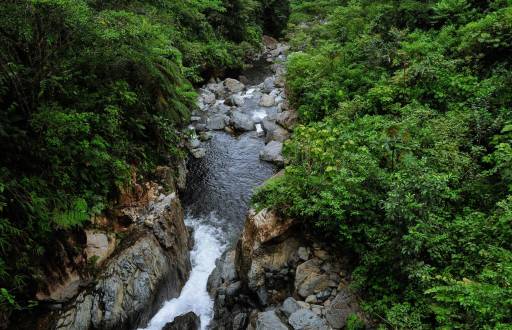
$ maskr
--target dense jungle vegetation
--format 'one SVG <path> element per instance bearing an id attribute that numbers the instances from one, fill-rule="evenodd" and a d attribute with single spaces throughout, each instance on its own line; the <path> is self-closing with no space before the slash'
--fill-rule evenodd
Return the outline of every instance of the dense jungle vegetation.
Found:
<path id="1" fill-rule="evenodd" d="M 301 122 L 285 149 L 289 161 L 285 176 L 276 179 L 260 190 L 254 201 L 260 206 L 274 206 L 314 227 L 355 256 L 354 285 L 362 295 L 366 309 L 384 328 L 403 329 L 512 329 L 512 2 L 508 0 L 345 0 L 294 0 L 289 28 L 291 45 L 297 53 L 290 55 L 287 79 L 289 98 L 300 114 Z"/>
<path id="2" fill-rule="evenodd" d="M 242 68 L 244 64 L 260 47 L 262 33 L 279 33 L 286 23 L 288 6 L 286 1 L 260 0 L 3 0 L 0 5 L 0 308 L 26 308 L 36 289 L 45 250 L 58 232 L 82 226 L 91 216 L 106 210 L 116 195 L 130 180 L 133 167 L 141 175 L 146 175 L 158 164 L 171 162 L 184 156 L 180 146 L 180 124 L 188 121 L 188 114 L 195 106 L 196 96 L 193 86 L 206 78 Z"/>

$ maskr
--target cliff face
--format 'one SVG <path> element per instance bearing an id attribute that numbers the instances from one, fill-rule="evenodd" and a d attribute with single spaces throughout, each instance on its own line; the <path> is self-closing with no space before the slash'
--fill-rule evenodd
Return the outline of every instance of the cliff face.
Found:
<path id="1" fill-rule="evenodd" d="M 188 246 L 188 233 L 183 220 L 183 212 L 178 198 L 173 194 L 160 197 L 145 210 L 146 214 L 142 214 L 135 229 L 125 243 L 126 247 L 120 247 L 119 252 L 112 256 L 100 273 L 93 287 L 80 293 L 69 305 L 67 311 L 59 314 L 54 327 L 58 329 L 131 329 L 144 325 L 166 299 L 178 296 L 181 289 L 187 280 L 190 269 Z"/>
<path id="2" fill-rule="evenodd" d="M 183 163 L 175 168 L 163 167 L 157 169 L 155 182 L 137 183 L 134 176 L 133 184 L 121 193 L 115 206 L 106 213 L 93 219 L 88 229 L 63 234 L 63 238 L 56 240 L 57 253 L 47 257 L 49 261 L 41 281 L 37 298 L 40 302 L 42 315 L 35 320 L 20 316 L 15 320 L 20 328 L 41 329 L 133 329 L 145 325 L 165 300 L 178 296 L 188 277 L 191 269 L 189 254 L 189 234 L 184 222 L 184 213 L 176 191 L 185 187 L 186 168 Z"/>

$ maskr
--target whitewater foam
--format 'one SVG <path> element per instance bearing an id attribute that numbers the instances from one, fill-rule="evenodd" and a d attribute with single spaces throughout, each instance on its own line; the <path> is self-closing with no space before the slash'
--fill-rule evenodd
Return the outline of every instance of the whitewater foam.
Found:
<path id="1" fill-rule="evenodd" d="M 192 270 L 189 278 L 182 290 L 179 297 L 166 302 L 158 312 L 151 320 L 148 326 L 145 330 L 160 330 L 168 323 L 173 321 L 176 317 L 193 311 L 201 319 L 201 329 L 205 330 L 213 317 L 213 311 L 214 303 L 207 290 L 207 284 L 208 278 L 215 267 L 215 262 L 227 248 L 226 238 L 219 226 L 214 226 L 220 222 L 213 213 L 205 219 L 199 219 L 188 216 L 185 220 L 186 224 L 194 228 L 194 237 L 195 245 L 191 253 Z"/>

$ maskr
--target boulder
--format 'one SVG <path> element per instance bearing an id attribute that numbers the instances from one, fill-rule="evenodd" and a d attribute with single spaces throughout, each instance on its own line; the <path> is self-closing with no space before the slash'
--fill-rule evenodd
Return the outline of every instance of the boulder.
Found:
<path id="1" fill-rule="evenodd" d="M 293 329 L 298 330 L 329 330 L 329 327 L 324 319 L 323 319 L 318 315 L 312 311 L 308 309 L 301 309 L 291 314 L 288 320 L 289 324 L 291 325 Z"/>
<path id="2" fill-rule="evenodd" d="M 266 142 L 268 143 L 272 141 L 283 142 L 289 139 L 290 135 L 290 133 L 285 129 L 277 125 L 275 125 L 275 129 L 271 130 L 268 130 L 266 136 Z"/>
<path id="3" fill-rule="evenodd" d="M 250 211 L 246 221 L 242 235 L 237 245 L 236 256 L 236 265 L 238 273 L 251 290 L 256 293 L 265 283 L 265 269 L 271 269 L 278 270 L 286 266 L 295 257 L 297 248 L 300 244 L 294 237 L 286 237 L 295 222 L 291 219 L 284 219 L 280 217 L 273 211 L 265 209 L 257 213 L 253 210 Z"/>
<path id="4" fill-rule="evenodd" d="M 207 119 L 207 128 L 210 130 L 223 130 L 226 125 L 226 121 L 230 118 L 222 114 L 217 114 Z"/>
<path id="5" fill-rule="evenodd" d="M 190 149 L 194 149 L 199 147 L 201 144 L 200 140 L 196 137 L 192 137 L 194 138 L 190 138 L 188 142 L 188 146 Z"/>
<path id="6" fill-rule="evenodd" d="M 192 156 L 197 159 L 204 158 L 206 155 L 206 149 L 204 148 L 195 148 L 197 149 L 192 149 L 191 152 Z"/>
<path id="7" fill-rule="evenodd" d="M 348 317 L 352 314 L 361 314 L 361 310 L 357 301 L 357 297 L 351 292 L 345 288 L 340 291 L 332 301 L 327 309 L 325 317 L 328 323 L 332 328 L 337 329 L 341 329 L 345 327 Z"/>
<path id="8" fill-rule="evenodd" d="M 233 319 L 233 325 L 232 329 L 235 330 L 244 330 L 247 322 L 247 314 L 245 313 L 237 313 Z"/>
<path id="9" fill-rule="evenodd" d="M 241 131 L 251 131 L 255 129 L 255 125 L 253 120 L 247 115 L 239 111 L 236 111 L 232 113 L 231 119 L 231 123 L 236 130 Z"/>
<path id="10" fill-rule="evenodd" d="M 234 106 L 239 107 L 243 106 L 245 102 L 243 97 L 239 95 L 232 95 L 225 100 L 224 104 L 230 106 Z"/>
<path id="11" fill-rule="evenodd" d="M 287 129 L 292 129 L 296 125 L 298 120 L 298 116 L 296 112 L 291 110 L 287 110 L 280 113 L 277 118 L 277 123 Z"/>
<path id="12" fill-rule="evenodd" d="M 283 147 L 283 143 L 281 142 L 275 141 L 271 141 L 266 145 L 260 153 L 260 159 L 265 161 L 272 162 L 278 165 L 283 165 L 284 163 L 284 158 L 282 154 Z"/>
<path id="13" fill-rule="evenodd" d="M 296 270 L 295 285 L 296 292 L 302 297 L 305 298 L 312 295 L 327 289 L 329 286 L 330 280 L 328 274 L 322 274 L 320 267 L 321 262 L 317 259 L 311 259 L 299 265 Z"/>
<path id="14" fill-rule="evenodd" d="M 278 45 L 278 41 L 274 38 L 270 36 L 264 35 L 262 40 L 265 47 L 271 50 L 276 49 Z"/>
<path id="15" fill-rule="evenodd" d="M 189 313 L 176 317 L 173 322 L 169 323 L 168 323 L 161 329 L 164 330 L 199 330 L 200 328 L 200 320 L 198 316 L 192 312 L 189 312 Z"/>
<path id="16" fill-rule="evenodd" d="M 263 92 L 266 93 L 271 93 L 275 88 L 275 78 L 273 77 L 268 77 L 264 80 L 263 87 Z"/>
<path id="17" fill-rule="evenodd" d="M 256 330 L 288 330 L 288 328 L 279 318 L 276 314 L 275 311 L 271 310 L 271 311 L 262 312 L 258 314 L 256 324 Z"/>
<path id="18" fill-rule="evenodd" d="M 223 255 L 223 256 L 216 261 L 216 267 L 210 275 L 207 284 L 208 292 L 214 296 L 219 287 L 224 283 L 231 283 L 237 279 L 237 272 L 235 267 L 235 263 L 236 251 L 232 250 Z"/>
<path id="19" fill-rule="evenodd" d="M 304 247 L 300 247 L 298 251 L 298 255 L 301 260 L 305 261 L 309 259 L 310 252 L 309 248 Z"/>
<path id="20" fill-rule="evenodd" d="M 278 125 L 276 124 L 275 120 L 269 119 L 271 118 L 265 117 L 261 122 L 263 128 L 266 133 L 270 132 L 276 129 L 277 129 Z"/>
<path id="21" fill-rule="evenodd" d="M 263 94 L 261 97 L 259 104 L 260 106 L 265 107 L 271 107 L 275 105 L 275 97 L 268 94 Z"/>
<path id="22" fill-rule="evenodd" d="M 207 85 L 207 89 L 215 94 L 218 98 L 222 98 L 226 95 L 224 85 L 223 83 L 218 83 L 212 82 Z"/>
<path id="23" fill-rule="evenodd" d="M 300 309 L 301 309 L 301 307 L 294 298 L 290 297 L 288 297 L 283 303 L 281 309 L 282 312 L 288 317 L 295 312 Z"/>
<path id="24" fill-rule="evenodd" d="M 92 260 L 90 259 L 95 258 L 95 264 L 99 265 L 105 261 L 113 252 L 115 248 L 116 242 L 115 237 L 104 232 L 99 231 L 95 230 L 87 230 L 85 231 L 87 242 L 85 251 L 87 256 L 87 260 Z"/>
<path id="25" fill-rule="evenodd" d="M 245 87 L 241 82 L 235 79 L 229 78 L 228 78 L 224 81 L 224 85 L 228 91 L 229 90 L 232 93 L 237 93 L 243 91 Z"/>
<path id="26" fill-rule="evenodd" d="M 208 90 L 203 90 L 203 92 L 201 94 L 202 99 L 205 104 L 211 104 L 215 103 L 216 99 L 216 98 L 215 94 Z"/>

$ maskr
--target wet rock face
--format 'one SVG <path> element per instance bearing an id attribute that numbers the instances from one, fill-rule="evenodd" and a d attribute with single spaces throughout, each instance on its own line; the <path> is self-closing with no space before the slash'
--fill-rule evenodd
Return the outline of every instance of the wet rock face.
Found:
<path id="1" fill-rule="evenodd" d="M 144 325 L 164 300 L 178 296 L 181 289 L 186 281 L 191 268 L 189 260 L 188 247 L 188 233 L 183 220 L 183 213 L 180 203 L 175 194 L 167 196 L 161 196 L 153 203 L 141 211 L 137 220 L 139 224 L 129 238 L 125 248 L 120 249 L 119 253 L 110 259 L 100 273 L 93 287 L 81 293 L 69 305 L 66 310 L 57 316 L 55 329 L 132 329 L 140 325 Z"/>
<path id="2" fill-rule="evenodd" d="M 162 330 L 196 330 L 200 329 L 200 320 L 198 316 L 192 312 L 189 312 L 189 313 L 176 317 L 174 321 L 170 323 L 166 324 Z"/>
<path id="3" fill-rule="evenodd" d="M 216 328 L 239 329 L 241 324 L 247 323 L 247 329 L 311 329 L 320 330 L 341 329 L 345 327 L 348 318 L 352 313 L 367 323 L 366 318 L 359 307 L 356 294 L 349 290 L 350 275 L 347 270 L 348 260 L 331 253 L 337 249 L 323 243 L 318 243 L 299 229 L 298 225 L 292 220 L 281 217 L 274 211 L 266 209 L 259 212 L 251 211 L 246 221 L 243 233 L 237 245 L 235 263 L 237 272 L 232 276 L 225 276 L 221 285 L 223 289 L 212 294 L 215 298 Z M 224 270 L 226 261 L 218 269 Z"/>

